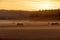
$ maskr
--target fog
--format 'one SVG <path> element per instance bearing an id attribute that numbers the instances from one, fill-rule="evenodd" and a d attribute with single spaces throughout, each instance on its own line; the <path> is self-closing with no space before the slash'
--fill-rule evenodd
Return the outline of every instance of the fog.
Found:
<path id="1" fill-rule="evenodd" d="M 59 24 L 59 21 L 26 21 L 12 20 L 0 20 L 0 38 L 3 39 L 9 39 L 14 40 L 12 39 L 19 40 L 46 40 L 51 39 L 52 40 L 56 40 L 60 38 L 60 24 L 58 25 L 52 25 L 47 23 L 54 22 L 58 22 Z M 21 26 L 17 26 L 17 23 L 23 23 L 25 25 Z M 7 25 L 8 25 L 8 26 L 7 27 Z"/>

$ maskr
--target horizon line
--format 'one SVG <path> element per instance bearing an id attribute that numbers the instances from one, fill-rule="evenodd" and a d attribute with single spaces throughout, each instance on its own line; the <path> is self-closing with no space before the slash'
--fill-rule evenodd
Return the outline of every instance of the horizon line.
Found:
<path id="1" fill-rule="evenodd" d="M 13 11 L 38 11 L 49 10 L 60 10 L 60 8 L 56 8 L 58 9 L 46 9 L 40 10 L 42 9 L 36 10 L 16 10 L 4 9 L 0 9 L 1 10 L 6 10 L 10 11 L 8 10 Z"/>

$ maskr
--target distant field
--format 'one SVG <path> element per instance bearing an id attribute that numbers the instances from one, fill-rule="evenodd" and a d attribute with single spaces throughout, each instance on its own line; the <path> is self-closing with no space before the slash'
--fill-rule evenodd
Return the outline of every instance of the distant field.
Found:
<path id="1" fill-rule="evenodd" d="M 52 40 L 59 40 L 60 38 L 60 27 L 55 27 L 51 26 L 53 27 L 48 28 L 50 27 L 43 28 L 45 27 L 10 27 L 6 28 L 8 27 L 2 28 L 1 26 L 0 31 L 0 38 L 3 39 L 7 39 L 14 40 L 12 39 L 19 40 L 49 40 L 47 39 Z"/>
<path id="2" fill-rule="evenodd" d="M 0 23 L 0 39 L 3 40 L 60 40 L 60 25 L 48 25 L 48 21 L 45 21 L 41 22 L 43 21 L 39 22 L 40 21 L 33 23 L 35 22 L 25 21 L 11 21 L 5 20 L 1 20 Z M 24 23 L 24 26 L 18 26 L 15 24 L 19 23 L 21 23 L 19 22 Z M 56 20 L 55 22 L 57 22 Z M 50 22 L 50 21 L 49 20 L 49 22 Z"/>
<path id="3" fill-rule="evenodd" d="M 58 27 L 60 25 L 60 21 L 31 21 L 27 20 L 29 21 L 25 20 L 0 20 L 0 27 L 14 27 L 12 26 L 17 27 L 18 25 L 17 26 L 18 22 L 21 26 L 22 23 L 24 27 L 30 27 L 28 26 L 32 27 L 35 26 L 33 27 L 38 26 L 50 26 L 52 22 L 53 24 L 55 22 L 59 23 Z"/>

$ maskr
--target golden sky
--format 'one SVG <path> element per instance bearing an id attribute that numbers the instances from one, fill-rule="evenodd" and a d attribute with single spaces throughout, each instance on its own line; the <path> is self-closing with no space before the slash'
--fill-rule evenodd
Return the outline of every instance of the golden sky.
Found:
<path id="1" fill-rule="evenodd" d="M 41 10 L 52 9 L 56 9 L 60 8 L 60 0 L 0 0 L 0 9 L 13 10 Z"/>

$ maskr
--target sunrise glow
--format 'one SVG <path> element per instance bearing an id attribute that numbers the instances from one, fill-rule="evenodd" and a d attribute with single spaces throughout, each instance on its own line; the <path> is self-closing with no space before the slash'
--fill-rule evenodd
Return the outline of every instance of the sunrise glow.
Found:
<path id="1" fill-rule="evenodd" d="M 47 10 L 52 9 L 56 9 L 60 8 L 60 0 L 1 0 L 0 3 L 0 9 L 13 10 Z"/>

